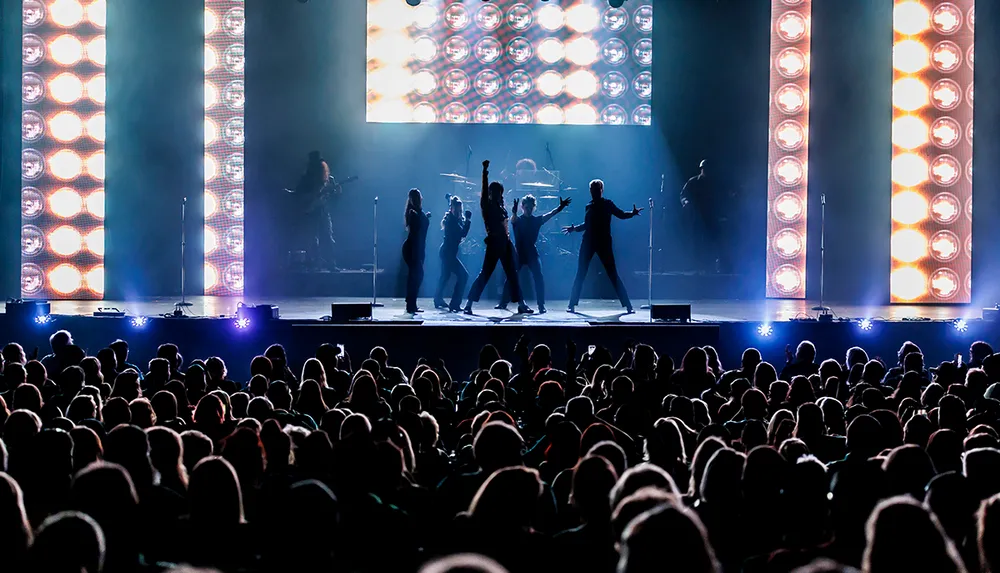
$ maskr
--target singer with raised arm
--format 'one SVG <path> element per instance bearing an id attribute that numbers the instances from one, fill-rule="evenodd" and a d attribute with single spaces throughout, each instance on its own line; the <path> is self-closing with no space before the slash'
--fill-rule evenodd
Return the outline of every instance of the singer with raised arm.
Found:
<path id="1" fill-rule="evenodd" d="M 465 314 L 473 315 L 473 304 L 479 300 L 498 262 L 502 265 L 506 277 L 511 286 L 511 300 L 519 303 L 518 312 L 523 314 L 534 312 L 523 302 L 516 274 L 514 247 L 509 236 L 508 224 L 509 216 L 504 204 L 504 187 L 499 181 L 489 182 L 489 163 L 487 159 L 483 165 L 480 205 L 486 232 L 484 262 L 480 273 L 470 289 L 468 300 L 464 310 Z"/>
<path id="2" fill-rule="evenodd" d="M 615 288 L 622 305 L 630 315 L 634 311 L 625 287 L 618 274 L 612 245 L 611 224 L 612 216 L 622 219 L 630 219 L 639 215 L 642 210 L 633 205 L 631 212 L 624 212 L 612 201 L 603 197 L 604 182 L 598 179 L 590 182 L 591 202 L 587 205 L 584 224 L 564 227 L 564 233 L 582 232 L 583 236 L 577 272 L 568 309 L 569 313 L 575 313 L 589 265 L 594 255 L 598 256 Z"/>
<path id="3" fill-rule="evenodd" d="M 522 215 L 518 216 L 518 200 L 514 199 L 512 222 L 517 258 L 517 273 L 524 267 L 528 267 L 532 274 L 534 281 L 539 314 L 545 314 L 544 281 L 540 259 L 536 244 L 542 226 L 571 204 L 571 198 L 560 198 L 559 206 L 552 210 L 540 216 L 534 215 L 536 200 L 534 196 L 529 194 L 520 201 Z M 510 299 L 510 278 L 508 277 L 498 309 L 506 309 Z"/>
<path id="4" fill-rule="evenodd" d="M 434 303 L 437 309 L 448 309 L 454 312 L 460 311 L 461 299 L 468 280 L 468 272 L 458 256 L 460 244 L 467 236 L 470 230 L 472 215 L 472 211 L 465 211 L 463 220 L 463 202 L 458 196 L 449 196 L 449 209 L 441 221 L 441 226 L 444 233 L 443 241 L 439 249 L 439 254 L 442 266 L 440 278 L 435 292 Z M 453 273 L 457 277 L 450 303 L 446 303 L 443 297 L 445 286 Z"/>

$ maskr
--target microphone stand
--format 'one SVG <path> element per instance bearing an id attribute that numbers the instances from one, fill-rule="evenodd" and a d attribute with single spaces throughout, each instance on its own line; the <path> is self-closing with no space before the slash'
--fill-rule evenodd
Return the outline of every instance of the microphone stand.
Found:
<path id="1" fill-rule="evenodd" d="M 378 263 L 378 247 L 377 243 L 378 235 L 378 197 L 376 196 L 373 202 L 373 266 L 372 289 L 372 299 L 371 306 L 374 308 L 380 308 L 384 306 L 382 303 L 377 302 L 377 285 Z"/>
<path id="2" fill-rule="evenodd" d="M 186 262 L 186 209 L 187 197 L 183 197 L 181 203 L 181 266 L 180 270 L 181 284 L 181 301 L 174 304 L 173 316 L 181 316 L 184 312 L 184 308 L 193 306 L 193 303 L 186 300 L 186 274 L 185 270 Z"/>
<path id="3" fill-rule="evenodd" d="M 825 214 L 826 200 L 825 193 L 821 193 L 821 242 L 820 247 L 821 251 L 820 300 L 820 305 L 812 307 L 812 310 L 820 312 L 817 319 L 821 322 L 832 321 L 831 309 L 825 305 Z"/>
<path id="4" fill-rule="evenodd" d="M 650 310 L 652 309 L 652 293 L 653 271 L 653 215 L 654 203 L 653 198 L 650 198 L 648 203 L 650 212 L 649 221 L 648 261 L 648 303 L 640 307 L 641 309 Z"/>

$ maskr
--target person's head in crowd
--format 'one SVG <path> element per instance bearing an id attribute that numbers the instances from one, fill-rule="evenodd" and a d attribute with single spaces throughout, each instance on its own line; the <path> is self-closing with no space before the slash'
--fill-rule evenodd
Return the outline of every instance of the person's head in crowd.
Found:
<path id="1" fill-rule="evenodd" d="M 0 363 L 4 363 L 9 364 L 14 363 L 18 363 L 23 365 L 27 363 L 27 358 L 23 348 L 20 344 L 14 343 L 8 343 L 0 351 Z"/>
<path id="2" fill-rule="evenodd" d="M 753 385 L 754 387 L 760 389 L 769 388 L 772 384 L 778 380 L 778 374 L 774 366 L 767 362 L 761 362 L 754 368 Z"/>
<path id="3" fill-rule="evenodd" d="M 203 459 L 212 455 L 214 447 L 212 440 L 202 432 L 195 430 L 186 430 L 180 434 L 182 443 L 183 459 L 183 463 L 186 470 L 189 475 L 197 463 Z"/>
<path id="4" fill-rule="evenodd" d="M 883 469 L 889 482 L 891 495 L 903 495 L 908 494 L 917 499 L 921 498 L 929 481 L 934 477 L 935 471 L 931 459 L 923 449 L 914 445 L 904 445 L 893 449 L 883 463 Z"/>
<path id="5" fill-rule="evenodd" d="M 694 375 L 708 373 L 708 356 L 704 349 L 700 347 L 691 347 L 685 354 L 681 362 L 681 366 L 680 370 L 686 373 Z"/>
<path id="6" fill-rule="evenodd" d="M 150 447 L 150 459 L 153 466 L 159 475 L 161 485 L 183 495 L 187 488 L 188 480 L 188 473 L 184 464 L 184 450 L 181 435 L 171 429 L 159 426 L 146 430 Z"/>
<path id="7" fill-rule="evenodd" d="M 8 391 L 12 391 L 27 382 L 27 374 L 25 366 L 20 363 L 8 363 L 3 369 L 3 381 L 4 385 Z"/>
<path id="8" fill-rule="evenodd" d="M 908 496 L 897 496 L 885 500 L 878 504 L 869 519 L 866 527 L 867 543 L 861 568 L 864 573 L 877 573 L 903 571 L 925 571 L 965 573 L 965 568 L 952 540 L 946 536 L 936 517 L 918 502 Z"/>
<path id="9" fill-rule="evenodd" d="M 616 484 L 618 477 L 614 467 L 603 457 L 591 455 L 582 459 L 573 470 L 572 483 L 570 498 L 571 503 L 585 523 L 607 524 L 610 520 L 612 507 L 610 505 L 609 495 Z"/>
<path id="10" fill-rule="evenodd" d="M 506 569 L 494 560 L 488 557 L 479 554 L 461 553 L 439 558 L 430 561 L 422 566 L 418 573 L 508 573 Z"/>
<path id="11" fill-rule="evenodd" d="M 13 393 L 13 398 L 11 406 L 15 410 L 20 409 L 32 411 L 37 414 L 41 414 L 42 402 L 42 398 L 41 393 L 37 387 L 29 384 L 23 384 L 15 389 Z"/>
<path id="12" fill-rule="evenodd" d="M 706 346 L 702 347 L 708 358 L 708 368 L 718 375 L 721 375 L 722 365 L 717 350 L 711 344 Z"/>
<path id="13" fill-rule="evenodd" d="M 77 473 L 73 480 L 72 495 L 74 508 L 94 518 L 103 532 L 106 540 L 109 566 L 114 569 L 135 567 L 138 557 L 136 522 L 138 515 L 138 498 L 135 487 L 128 471 L 118 464 L 106 462 L 95 462 Z"/>
<path id="14" fill-rule="evenodd" d="M 234 527 L 244 522 L 244 508 L 241 488 L 235 471 L 228 461 L 221 457 L 210 456 L 198 462 L 191 473 L 188 487 L 191 521 L 201 527 L 209 528 L 222 527 Z"/>
<path id="15" fill-rule="evenodd" d="M 865 350 L 856 346 L 848 349 L 845 359 L 845 366 L 849 370 L 858 365 L 864 366 L 869 360 L 869 358 Z"/>
<path id="16" fill-rule="evenodd" d="M 967 484 L 967 478 L 956 472 L 947 472 L 936 475 L 927 485 L 926 492 L 923 497 L 924 504 L 938 519 L 945 533 L 954 540 L 962 540 L 968 537 L 974 522 L 975 513 L 980 504 L 980 500 L 973 495 Z"/>
<path id="17" fill-rule="evenodd" d="M 602 457 L 612 465 L 617 475 L 624 473 L 627 468 L 627 456 L 622 447 L 612 440 L 607 440 L 598 443 L 585 452 L 585 456 L 589 456 L 594 455 Z"/>
<path id="18" fill-rule="evenodd" d="M 44 520 L 37 530 L 29 552 L 29 562 L 32 570 L 49 573 L 101 573 L 104 567 L 106 548 L 105 534 L 96 520 L 87 514 L 76 511 L 65 511 L 50 516 Z"/>
<path id="19" fill-rule="evenodd" d="M 116 376 L 111 396 L 123 398 L 126 402 L 130 402 L 141 396 L 140 382 L 138 373 L 128 370 Z M 160 359 L 154 359 L 151 363 L 151 373 L 153 371 L 154 362 Z M 163 378 L 161 382 L 166 383 L 166 378 Z M 162 361 L 158 364 L 164 364 Z"/>
<path id="20" fill-rule="evenodd" d="M 1000 492 L 1000 450 L 989 448 L 978 448 L 965 452 L 963 459 L 963 472 L 967 479 L 970 489 L 979 499 L 984 500 Z"/>
<path id="21" fill-rule="evenodd" d="M 314 380 L 322 387 L 328 387 L 327 379 L 325 369 L 322 362 L 315 358 L 308 358 L 303 364 L 300 378 L 303 382 L 309 380 Z"/>
<path id="22" fill-rule="evenodd" d="M 71 333 L 66 330 L 59 330 L 51 335 L 49 339 L 49 343 L 53 354 L 58 358 L 67 347 L 74 344 Z"/>
<path id="23" fill-rule="evenodd" d="M 751 347 L 743 351 L 741 358 L 741 368 L 745 373 L 749 372 L 750 373 L 754 372 L 756 368 L 762 361 L 762 357 L 759 350 Z"/>
<path id="24" fill-rule="evenodd" d="M 615 508 L 627 497 L 638 491 L 648 487 L 652 487 L 678 497 L 681 495 L 675 481 L 671 475 L 658 466 L 650 463 L 641 463 L 623 472 L 610 492 L 611 508 Z"/>
<path id="25" fill-rule="evenodd" d="M 133 399 L 129 404 L 132 424 L 142 429 L 146 429 L 156 425 L 157 419 L 149 400 L 142 398 Z"/>
<path id="26" fill-rule="evenodd" d="M 0 469 L 0 558 L 15 570 L 18 570 L 26 565 L 27 553 L 33 539 L 33 532 L 29 523 L 24 503 L 24 497 L 18 482 Z"/>
<path id="27" fill-rule="evenodd" d="M 247 417 L 247 410 L 250 398 L 248 394 L 244 392 L 236 392 L 229 395 L 232 418 L 239 420 Z"/>
<path id="28" fill-rule="evenodd" d="M 133 425 L 120 425 L 109 431 L 103 443 L 105 459 L 109 462 L 120 465 L 128 472 L 135 487 L 141 493 L 155 484 L 157 476 L 150 458 L 150 447 L 147 435 L 140 427 Z"/>
<path id="29" fill-rule="evenodd" d="M 40 362 L 36 360 L 30 360 L 25 365 L 26 382 L 35 386 L 42 390 L 48 378 L 48 374 L 44 365 Z"/>
<path id="30" fill-rule="evenodd" d="M 476 462 L 485 473 L 489 474 L 503 467 L 522 465 L 522 456 L 523 440 L 519 432 L 510 425 L 500 422 L 491 422 L 483 426 L 476 435 L 473 447 Z"/>
<path id="31" fill-rule="evenodd" d="M 178 404 L 176 396 L 169 391 L 163 390 L 153 395 L 151 402 L 151 406 L 153 410 L 154 418 L 158 424 L 162 425 L 172 421 L 178 417 Z"/>
<path id="32" fill-rule="evenodd" d="M 88 465 L 103 459 L 103 447 L 101 439 L 93 429 L 85 426 L 76 426 L 69 432 L 73 442 L 73 469 L 76 473 Z"/>
<path id="33" fill-rule="evenodd" d="M 977 513 L 977 542 L 980 568 L 983 573 L 995 573 L 1000 571 L 1000 493 L 982 502 Z"/>
<path id="34" fill-rule="evenodd" d="M 904 427 L 904 443 L 916 445 L 922 448 L 926 448 L 930 439 L 930 437 L 934 430 L 934 425 L 926 415 L 913 415 L 906 423 Z"/>
<path id="35" fill-rule="evenodd" d="M 476 493 L 467 509 L 470 516 L 485 527 L 497 529 L 531 527 L 537 511 L 538 501 L 543 492 L 543 485 L 537 470 L 520 466 L 500 468 L 492 472 Z"/>
<path id="36" fill-rule="evenodd" d="M 691 477 L 688 491 L 689 495 L 698 495 L 701 484 L 707 465 L 714 454 L 718 451 L 726 447 L 725 443 L 720 439 L 713 436 L 702 441 L 697 448 L 692 459 Z"/>
<path id="37" fill-rule="evenodd" d="M 270 360 L 274 375 L 279 377 L 284 374 L 284 371 L 287 366 L 287 355 L 284 347 L 280 344 L 271 344 L 265 351 L 264 356 Z"/>
<path id="38" fill-rule="evenodd" d="M 617 573 L 650 573 L 662 571 L 683 571 L 693 573 L 718 573 L 721 568 L 710 543 L 705 528 L 697 514 L 679 504 L 665 503 L 641 514 L 630 522 L 623 534 Z"/>

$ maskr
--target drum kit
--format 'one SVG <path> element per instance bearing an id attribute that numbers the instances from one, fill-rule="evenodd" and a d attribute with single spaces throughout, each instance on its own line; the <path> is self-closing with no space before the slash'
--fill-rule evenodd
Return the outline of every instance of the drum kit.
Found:
<path id="1" fill-rule="evenodd" d="M 565 186 L 558 173 L 546 170 L 536 171 L 518 171 L 514 185 L 507 188 L 507 195 L 519 198 L 530 193 L 534 195 L 536 200 L 536 214 L 544 214 L 558 207 L 561 198 L 560 194 L 576 191 L 575 187 Z M 440 176 L 452 185 L 452 192 L 446 196 L 459 196 L 465 205 L 465 209 L 478 213 L 478 209 L 473 208 L 479 204 L 481 183 L 456 173 L 440 173 Z M 538 247 L 540 255 L 553 254 L 572 254 L 562 243 L 567 242 L 561 231 L 564 222 L 558 220 L 566 215 L 560 214 L 553 218 L 545 227 L 539 238 Z M 482 241 L 471 234 L 461 244 L 461 253 L 468 255 L 482 253 Z"/>

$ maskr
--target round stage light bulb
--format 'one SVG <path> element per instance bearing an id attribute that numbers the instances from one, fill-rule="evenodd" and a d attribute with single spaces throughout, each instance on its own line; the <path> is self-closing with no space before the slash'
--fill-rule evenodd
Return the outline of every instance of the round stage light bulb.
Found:
<path id="1" fill-rule="evenodd" d="M 218 90 L 214 84 L 210 82 L 205 82 L 204 90 L 205 109 L 209 109 L 215 106 L 218 100 Z"/>
<path id="2" fill-rule="evenodd" d="M 555 38 L 546 38 L 540 42 L 537 48 L 537 52 L 540 59 L 547 64 L 554 64 L 562 60 L 565 56 L 565 48 L 562 42 Z"/>
<path id="3" fill-rule="evenodd" d="M 774 250 L 778 255 L 784 258 L 789 259 L 795 258 L 801 254 L 803 249 L 803 242 L 800 234 L 792 229 L 783 229 L 775 235 L 772 242 Z"/>
<path id="4" fill-rule="evenodd" d="M 962 12 L 955 4 L 945 3 L 936 7 L 932 15 L 932 24 L 937 31 L 944 35 L 949 35 L 955 33 L 961 27 L 962 17 Z"/>
<path id="5" fill-rule="evenodd" d="M 931 90 L 932 100 L 935 108 L 942 111 L 949 111 L 955 109 L 960 104 L 962 90 L 955 82 L 949 79 L 944 79 L 936 82 Z"/>
<path id="6" fill-rule="evenodd" d="M 55 62 L 63 66 L 71 66 L 77 64 L 83 57 L 84 50 L 83 45 L 77 37 L 69 34 L 63 34 L 51 42 L 49 46 L 49 52 Z"/>
<path id="7" fill-rule="evenodd" d="M 33 295 L 38 293 L 42 288 L 44 284 L 44 274 L 39 266 L 31 263 L 28 263 L 21 266 L 21 292 L 25 295 Z"/>
<path id="8" fill-rule="evenodd" d="M 794 157 L 789 156 L 781 159 L 774 165 L 774 174 L 780 184 L 787 186 L 794 186 L 800 184 L 803 180 L 805 176 L 805 166 L 801 161 Z"/>
<path id="9" fill-rule="evenodd" d="M 103 265 L 97 265 L 87 272 L 84 278 L 86 286 L 92 293 L 99 295 L 103 295 L 105 290 L 105 271 Z"/>
<path id="10" fill-rule="evenodd" d="M 565 14 L 561 7 L 555 4 L 544 4 L 537 12 L 537 20 L 539 25 L 544 29 L 548 31 L 556 31 L 563 27 L 565 23 Z"/>
<path id="11" fill-rule="evenodd" d="M 928 86 L 918 79 L 911 77 L 905 77 L 894 82 L 892 89 L 892 100 L 895 107 L 904 111 L 911 112 L 918 110 L 927 105 L 929 98 Z"/>
<path id="12" fill-rule="evenodd" d="M 48 272 L 48 283 L 53 291 L 61 295 L 69 295 L 78 291 L 82 286 L 83 278 L 78 268 L 70 264 L 60 264 Z"/>
<path id="13" fill-rule="evenodd" d="M 49 82 L 49 92 L 55 100 L 59 103 L 68 105 L 76 102 L 83 97 L 84 87 L 82 82 L 79 77 L 71 73 L 63 73 L 58 75 Z"/>
<path id="14" fill-rule="evenodd" d="M 910 190 L 906 190 L 894 194 L 891 201 L 891 210 L 892 218 L 895 222 L 906 225 L 914 225 L 926 219 L 928 216 L 929 205 L 927 199 L 919 193 Z"/>
<path id="15" fill-rule="evenodd" d="M 106 78 L 104 74 L 97 74 L 87 82 L 87 86 L 86 86 L 88 97 L 94 102 L 102 105 L 105 104 L 106 98 Z"/>
<path id="16" fill-rule="evenodd" d="M 101 257 L 103 257 L 105 253 L 105 231 L 103 227 L 97 227 L 88 233 L 84 238 L 84 242 L 86 249 L 95 255 Z"/>
<path id="17" fill-rule="evenodd" d="M 61 150 L 49 157 L 48 164 L 50 170 L 53 176 L 60 180 L 67 181 L 74 179 L 80 176 L 83 170 L 83 162 L 79 155 L 71 150 Z"/>
<path id="18" fill-rule="evenodd" d="M 789 11 L 779 17 L 776 26 L 777 31 L 783 40 L 790 42 L 796 42 L 805 36 L 808 26 L 806 18 L 797 12 Z"/>
<path id="19" fill-rule="evenodd" d="M 931 177 L 935 183 L 943 187 L 947 187 L 956 183 L 960 178 L 962 174 L 962 169 L 960 164 L 954 157 L 947 155 L 943 155 L 935 158 L 930 165 L 930 173 Z"/>
<path id="20" fill-rule="evenodd" d="M 218 17 L 213 10 L 206 8 L 204 12 L 204 20 L 205 36 L 208 37 L 215 33 L 218 27 Z"/>
<path id="21" fill-rule="evenodd" d="M 776 126 L 774 134 L 775 141 L 779 147 L 787 151 L 793 151 L 802 147 L 806 139 L 806 129 L 799 123 L 792 120 L 788 120 Z"/>
<path id="22" fill-rule="evenodd" d="M 89 157 L 86 161 L 86 170 L 89 175 L 95 179 L 102 181 L 105 179 L 105 155 L 104 151 L 98 151 Z"/>
<path id="23" fill-rule="evenodd" d="M 926 161 L 918 155 L 911 153 L 904 153 L 894 157 L 891 164 L 891 177 L 893 182 L 902 186 L 912 188 L 924 182 L 928 179 L 928 165 Z"/>
<path id="24" fill-rule="evenodd" d="M 928 49 L 923 43 L 912 39 L 898 42 L 893 47 L 893 65 L 895 69 L 901 72 L 909 74 L 914 74 L 926 68 L 930 60 L 930 55 Z"/>
<path id="25" fill-rule="evenodd" d="M 77 216 L 81 211 L 83 207 L 83 200 L 79 193 L 67 186 L 56 191 L 49 196 L 48 203 L 49 211 L 61 218 L 71 218 Z"/>
<path id="26" fill-rule="evenodd" d="M 599 57 L 600 51 L 597 43 L 589 37 L 579 37 L 566 44 L 566 59 L 572 63 L 579 66 L 588 66 L 596 62 Z"/>
<path id="27" fill-rule="evenodd" d="M 205 219 L 209 219 L 215 215 L 218 208 L 218 201 L 212 192 L 205 190 L 203 198 L 204 206 L 203 204 L 204 215 Z"/>
<path id="28" fill-rule="evenodd" d="M 218 134 L 218 126 L 211 118 L 205 118 L 204 123 L 204 143 L 207 147 L 211 145 L 216 141 Z"/>
<path id="29" fill-rule="evenodd" d="M 436 58 L 438 49 L 437 44 L 430 38 L 425 36 L 416 39 L 413 43 L 412 48 L 412 53 L 413 57 L 422 62 L 430 62 Z"/>
<path id="30" fill-rule="evenodd" d="M 215 251 L 218 247 L 218 238 L 214 229 L 208 226 L 204 227 L 204 252 L 206 255 Z"/>
<path id="31" fill-rule="evenodd" d="M 414 107 L 412 113 L 413 121 L 419 123 L 435 123 L 437 119 L 437 112 L 433 105 L 426 102 L 422 102 Z"/>
<path id="32" fill-rule="evenodd" d="M 912 229 L 902 229 L 892 234 L 891 239 L 891 255 L 893 259 L 906 263 L 914 263 L 926 257 L 928 253 L 928 244 L 927 237 L 919 231 Z"/>
<path id="33" fill-rule="evenodd" d="M 400 67 L 385 67 L 371 71 L 368 76 L 368 89 L 374 93 L 386 98 L 393 99 L 403 98 L 412 90 L 414 83 L 412 75 L 408 69 Z"/>
<path id="34" fill-rule="evenodd" d="M 565 90 L 572 96 L 579 99 L 588 99 L 597 93 L 599 85 L 598 78 L 590 70 L 577 70 L 565 78 Z"/>
<path id="35" fill-rule="evenodd" d="M 103 35 L 99 35 L 87 43 L 86 50 L 87 58 L 96 65 L 103 67 L 106 65 L 106 37 Z"/>
<path id="36" fill-rule="evenodd" d="M 783 221 L 789 223 L 794 222 L 800 219 L 804 212 L 804 206 L 802 201 L 795 193 L 784 193 L 777 198 L 774 203 L 774 212 L 777 217 Z"/>
<path id="37" fill-rule="evenodd" d="M 773 277 L 773 281 L 777 289 L 784 294 L 793 294 L 801 288 L 802 284 L 802 274 L 797 268 L 791 265 L 784 265 L 775 270 Z"/>
<path id="38" fill-rule="evenodd" d="M 927 291 L 926 285 L 927 277 L 919 269 L 912 267 L 901 267 L 892 271 L 890 277 L 890 292 L 893 299 L 904 301 L 913 301 L 925 295 Z"/>
<path id="39" fill-rule="evenodd" d="M 373 105 L 370 112 L 375 121 L 394 123 L 399 123 L 412 121 L 412 111 L 409 105 L 405 101 L 399 100 L 388 100 L 379 102 Z"/>
<path id="40" fill-rule="evenodd" d="M 573 30 L 580 33 L 586 33 L 595 29 L 599 24 L 601 20 L 601 16 L 597 8 L 591 5 L 585 4 L 578 4 L 568 9 L 565 13 L 565 22 L 568 27 Z"/>
<path id="41" fill-rule="evenodd" d="M 84 128 L 83 123 L 79 116 L 70 111 L 63 111 L 51 117 L 48 122 L 48 131 L 55 139 L 61 142 L 66 143 L 74 141 L 80 137 L 83 133 Z"/>
<path id="42" fill-rule="evenodd" d="M 214 288 L 218 285 L 219 277 L 217 269 L 211 263 L 206 263 L 204 266 L 204 288 L 206 291 Z"/>
<path id="43" fill-rule="evenodd" d="M 400 8 L 395 1 L 384 1 L 380 2 L 369 2 L 367 12 L 367 18 L 368 26 L 374 28 L 379 28 L 385 31 L 399 31 L 404 30 L 413 24 L 415 15 L 413 10 L 404 6 Z"/>
<path id="44" fill-rule="evenodd" d="M 106 0 L 95 0 L 86 7 L 87 19 L 94 25 L 100 28 L 106 28 L 106 19 L 107 9 Z"/>
<path id="45" fill-rule="evenodd" d="M 429 4 L 422 4 L 415 9 L 413 16 L 414 24 L 417 28 L 425 30 L 431 28 L 437 23 L 438 17 L 438 11 L 436 7 Z"/>
<path id="46" fill-rule="evenodd" d="M 904 149 L 909 150 L 917 149 L 927 143 L 928 139 L 928 129 L 926 123 L 917 116 L 905 115 L 896 118 L 892 124 L 892 140 L 893 144 Z"/>
<path id="47" fill-rule="evenodd" d="M 956 258 L 960 252 L 960 242 L 957 236 L 953 233 L 949 231 L 940 231 L 933 236 L 930 240 L 930 252 L 933 258 L 942 262 L 947 262 Z"/>
<path id="48" fill-rule="evenodd" d="M 457 31 L 463 30 L 471 24 L 472 20 L 468 9 L 459 3 L 456 2 L 449 5 L 445 10 L 443 16 L 444 22 L 447 27 L 452 30 Z"/>
<path id="49" fill-rule="evenodd" d="M 932 140 L 936 146 L 945 149 L 951 148 L 958 144 L 961 138 L 962 133 L 962 129 L 958 122 L 951 118 L 945 117 L 935 121 L 930 130 Z"/>
<path id="50" fill-rule="evenodd" d="M 536 116 L 538 123 L 542 124 L 551 125 L 561 124 L 564 123 L 564 114 L 562 109 L 557 105 L 551 104 L 547 104 L 538 109 Z"/>
<path id="51" fill-rule="evenodd" d="M 562 93 L 564 85 L 563 77 L 557 72 L 553 71 L 546 71 L 539 76 L 536 82 L 539 92 L 548 97 L 554 97 Z"/>
<path id="52" fill-rule="evenodd" d="M 962 50 L 955 43 L 948 41 L 944 41 L 935 45 L 931 53 L 931 59 L 935 69 L 943 73 L 950 73 L 956 70 L 960 66 L 962 57 Z"/>
<path id="53" fill-rule="evenodd" d="M 216 67 L 218 63 L 218 56 L 214 47 L 207 45 L 204 48 L 204 71 L 208 73 L 212 72 Z"/>
<path id="54" fill-rule="evenodd" d="M 939 269 L 932 274 L 929 280 L 931 294 L 938 299 L 948 300 L 954 297 L 959 290 L 960 282 L 958 275 L 949 269 Z M 956 322 L 956 327 L 960 332 L 964 332 L 961 328 L 962 320 Z"/>
<path id="55" fill-rule="evenodd" d="M 594 107 L 586 103 L 578 103 L 568 107 L 565 112 L 565 121 L 567 124 L 580 125 L 593 125 L 598 123 L 598 114 Z"/>
<path id="56" fill-rule="evenodd" d="M 893 26 L 895 31 L 901 34 L 908 35 L 915 35 L 927 30 L 930 25 L 930 14 L 926 7 L 919 1 L 907 1 L 896 4 L 893 10 Z"/>
<path id="57" fill-rule="evenodd" d="M 204 157 L 204 181 L 211 181 L 217 177 L 218 173 L 218 165 L 216 159 L 211 155 L 206 153 Z"/>
<path id="58" fill-rule="evenodd" d="M 437 89 L 437 80 L 434 74 L 428 70 L 420 70 L 412 76 L 412 80 L 413 90 L 422 95 L 428 95 Z"/>
<path id="59" fill-rule="evenodd" d="M 806 94 L 800 87 L 794 84 L 786 84 L 780 88 L 775 95 L 775 101 L 780 110 L 784 113 L 789 115 L 799 113 L 805 108 L 806 102 Z"/>
<path id="60" fill-rule="evenodd" d="M 77 0 L 57 0 L 50 4 L 48 10 L 52 20 L 56 25 L 66 28 L 76 26 L 83 20 L 84 14 L 84 9 L 81 3 Z"/>
<path id="61" fill-rule="evenodd" d="M 407 36 L 401 33 L 391 33 L 382 36 L 373 40 L 369 48 L 368 57 L 371 59 L 377 60 L 385 66 L 390 67 L 402 66 L 406 64 L 414 54 L 415 45 L 413 41 Z"/>
<path id="62" fill-rule="evenodd" d="M 944 192 L 935 196 L 931 201 L 930 213 L 933 219 L 939 223 L 944 224 L 949 224 L 955 221 L 961 215 L 961 206 L 959 201 L 952 193 Z"/>
<path id="63" fill-rule="evenodd" d="M 76 228 L 66 225 L 57 228 L 48 234 L 47 239 L 48 244 L 53 252 L 61 256 L 72 256 L 79 252 L 83 246 L 83 238 L 80 233 Z"/>
<path id="64" fill-rule="evenodd" d="M 796 78 L 800 76 L 806 71 L 807 61 L 806 55 L 796 48 L 787 48 L 781 51 L 775 61 L 775 64 L 779 74 L 786 78 Z"/>
<path id="65" fill-rule="evenodd" d="M 86 199 L 86 207 L 88 212 L 96 218 L 100 219 L 104 219 L 105 213 L 105 193 L 103 189 L 92 192 Z"/>

